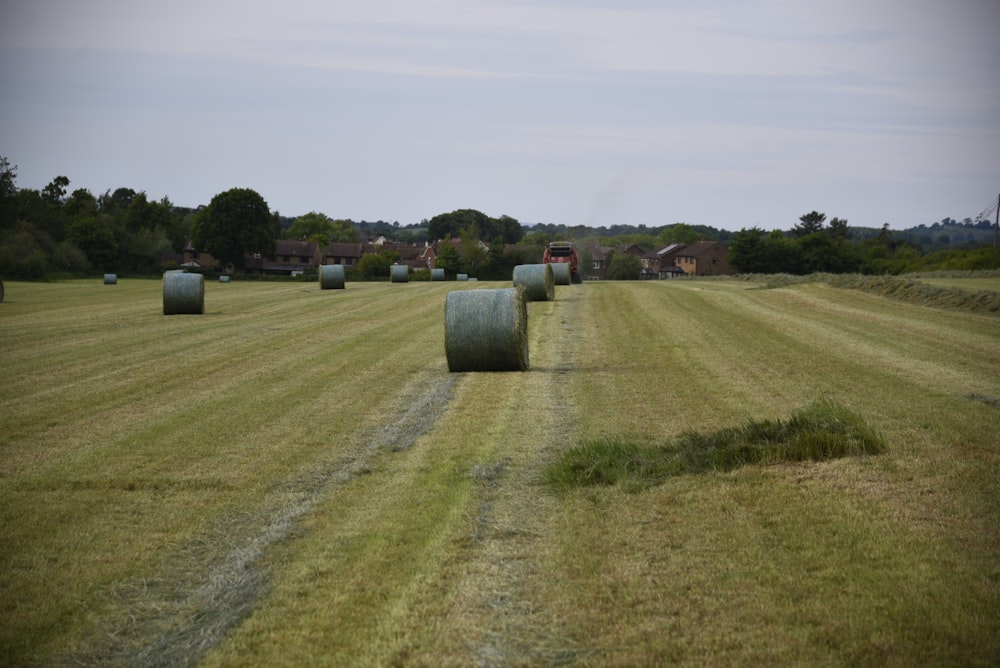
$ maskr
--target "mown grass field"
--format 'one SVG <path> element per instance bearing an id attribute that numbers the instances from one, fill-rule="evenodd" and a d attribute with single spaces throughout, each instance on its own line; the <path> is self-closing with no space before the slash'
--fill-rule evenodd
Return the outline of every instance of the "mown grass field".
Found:
<path id="1" fill-rule="evenodd" d="M 1000 316 L 912 304 L 816 282 L 773 288 L 742 281 L 611 282 L 557 287 L 556 301 L 529 304 L 530 372 L 449 374 L 443 350 L 446 291 L 508 284 L 350 283 L 344 291 L 321 291 L 314 283 L 208 283 L 203 316 L 163 316 L 160 281 L 123 279 L 109 287 L 96 280 L 39 284 L 7 282 L 0 320 L 0 658 L 4 665 L 605 665 L 710 664 L 995 665 L 1000 661 Z M 653 487 L 605 486 L 558 489 L 545 483 L 545 468 L 578 443 L 607 436 L 654 444 L 686 432 L 707 433 L 761 419 L 783 419 L 815 400 L 834 401 L 857 414 L 886 440 L 884 454 L 675 476 Z"/>

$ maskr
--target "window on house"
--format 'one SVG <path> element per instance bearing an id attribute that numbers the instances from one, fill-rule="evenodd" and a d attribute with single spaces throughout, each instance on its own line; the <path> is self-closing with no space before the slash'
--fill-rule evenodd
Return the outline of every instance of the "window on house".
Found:
<path id="1" fill-rule="evenodd" d="M 282 256 L 282 261 L 285 262 L 289 262 L 290 260 L 290 256 L 286 255 Z"/>
<path id="2" fill-rule="evenodd" d="M 600 263 L 599 261 L 595 261 L 594 260 L 592 269 L 600 269 Z"/>

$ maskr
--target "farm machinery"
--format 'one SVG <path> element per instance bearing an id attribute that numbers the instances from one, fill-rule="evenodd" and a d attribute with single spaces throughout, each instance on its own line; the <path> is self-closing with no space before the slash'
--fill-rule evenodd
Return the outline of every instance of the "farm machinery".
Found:
<path id="1" fill-rule="evenodd" d="M 542 262 L 548 264 L 568 264 L 572 283 L 577 285 L 583 282 L 578 270 L 578 265 L 579 259 L 573 242 L 558 241 L 556 242 L 550 242 L 543 252 Z"/>

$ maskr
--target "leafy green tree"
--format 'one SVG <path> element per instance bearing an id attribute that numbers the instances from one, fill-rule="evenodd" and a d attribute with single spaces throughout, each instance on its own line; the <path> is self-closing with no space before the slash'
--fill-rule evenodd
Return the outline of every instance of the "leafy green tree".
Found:
<path id="1" fill-rule="evenodd" d="M 846 240 L 849 235 L 848 220 L 835 217 L 830 220 L 827 232 L 834 238 L 842 240 Z"/>
<path id="2" fill-rule="evenodd" d="M 733 238 L 728 248 L 728 261 L 736 270 L 742 273 L 769 273 L 773 270 L 765 249 L 766 241 L 764 231 L 757 227 L 747 229 L 741 229 Z"/>
<path id="3" fill-rule="evenodd" d="M 86 255 L 91 264 L 100 270 L 105 271 L 115 270 L 115 266 L 118 255 L 118 245 L 114 231 L 105 217 L 94 216 L 75 220 L 69 225 L 68 234 L 69 240 Z"/>
<path id="4" fill-rule="evenodd" d="M 818 232 L 822 231 L 824 223 L 826 219 L 826 215 L 813 210 L 812 212 L 805 214 L 800 217 L 800 223 L 795 225 L 792 230 L 792 235 L 796 237 L 803 237 Z"/>
<path id="5" fill-rule="evenodd" d="M 461 258 L 461 264 L 465 272 L 471 275 L 478 276 L 478 270 L 484 266 L 487 262 L 487 253 L 471 226 L 462 231 L 461 238 L 462 245 Z"/>
<path id="6" fill-rule="evenodd" d="M 457 248 L 449 242 L 438 244 L 436 257 L 434 263 L 435 268 L 444 269 L 446 274 L 455 275 L 461 273 L 461 258 Z"/>
<path id="7" fill-rule="evenodd" d="M 13 230 L 4 230 L 0 235 L 0 276 L 11 278 L 35 279 L 44 277 L 49 265 L 45 249 L 39 244 L 35 234 L 24 226 L 20 226 Z"/>
<path id="8" fill-rule="evenodd" d="M 210 253 L 224 266 L 231 264 L 239 271 L 245 269 L 247 253 L 258 252 L 265 256 L 273 256 L 279 231 L 279 226 L 272 215 L 265 200 L 254 190 L 246 188 L 234 188 L 214 196 L 207 207 L 200 212 L 195 222 L 192 240 L 195 246 Z"/>
<path id="9" fill-rule="evenodd" d="M 800 246 L 780 230 L 772 230 L 765 239 L 764 250 L 765 265 L 769 267 L 765 273 L 780 273 L 803 274 L 803 265 Z"/>
<path id="10" fill-rule="evenodd" d="M 605 277 L 610 280 L 638 280 L 640 276 L 642 268 L 640 259 L 633 255 L 626 253 L 615 253 L 612 257 L 608 265 Z"/>
<path id="11" fill-rule="evenodd" d="M 67 176 L 57 176 L 43 189 L 41 194 L 43 199 L 50 204 L 61 205 L 65 196 L 67 187 L 71 183 Z"/>
<path id="12" fill-rule="evenodd" d="M 518 221 L 512 217 L 504 215 L 497 219 L 492 218 L 479 211 L 471 209 L 463 209 L 437 215 L 428 221 L 428 239 L 443 240 L 459 237 L 467 229 L 471 227 L 477 239 L 511 244 L 519 242 L 523 236 L 523 231 Z"/>
<path id="13" fill-rule="evenodd" d="M 16 186 L 16 178 L 17 166 L 11 164 L 6 157 L 0 156 L 0 229 L 13 228 L 17 218 L 18 204 L 18 190 Z"/>
<path id="14" fill-rule="evenodd" d="M 368 280 L 390 276 L 391 270 L 391 266 L 400 259 L 399 253 L 395 251 L 386 250 L 378 253 L 365 253 L 359 260 L 356 268 L 357 274 L 363 279 Z"/>
<path id="15" fill-rule="evenodd" d="M 800 247 L 802 264 L 801 273 L 827 272 L 836 273 L 844 273 L 855 271 L 860 264 L 860 257 L 850 252 L 848 245 L 829 235 L 819 232 L 799 238 L 796 243 Z"/>
<path id="16" fill-rule="evenodd" d="M 63 211 L 70 221 L 79 218 L 90 217 L 98 215 L 99 211 L 99 207 L 97 199 L 89 190 L 83 188 L 74 190 L 63 206 Z"/>
<path id="17" fill-rule="evenodd" d="M 661 246 L 666 246 L 672 243 L 684 243 L 689 244 L 696 243 L 701 238 L 701 234 L 686 223 L 680 222 L 673 225 L 667 226 L 662 229 L 657 236 L 657 243 Z"/>

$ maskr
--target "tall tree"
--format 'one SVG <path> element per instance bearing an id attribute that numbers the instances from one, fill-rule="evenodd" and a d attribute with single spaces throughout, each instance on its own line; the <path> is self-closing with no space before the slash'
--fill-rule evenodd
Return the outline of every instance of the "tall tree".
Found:
<path id="1" fill-rule="evenodd" d="M 799 217 L 800 223 L 795 225 L 792 230 L 793 236 L 800 237 L 804 237 L 810 234 L 822 231 L 824 223 L 826 219 L 826 215 L 815 210 Z"/>
<path id="2" fill-rule="evenodd" d="M 830 220 L 828 232 L 831 236 L 837 239 L 844 240 L 848 239 L 849 229 L 847 220 L 835 217 Z"/>
<path id="3" fill-rule="evenodd" d="M 273 256 L 279 231 L 266 202 L 260 194 L 249 188 L 234 188 L 215 196 L 199 214 L 194 225 L 192 242 L 197 247 L 210 253 L 224 266 L 231 265 L 241 272 L 245 267 L 245 257 L 247 253 L 258 252 L 266 256 Z"/>
<path id="4" fill-rule="evenodd" d="M 0 229 L 13 227 L 17 218 L 18 200 L 18 190 L 16 184 L 16 178 L 17 166 L 11 164 L 6 157 L 0 155 Z"/>

